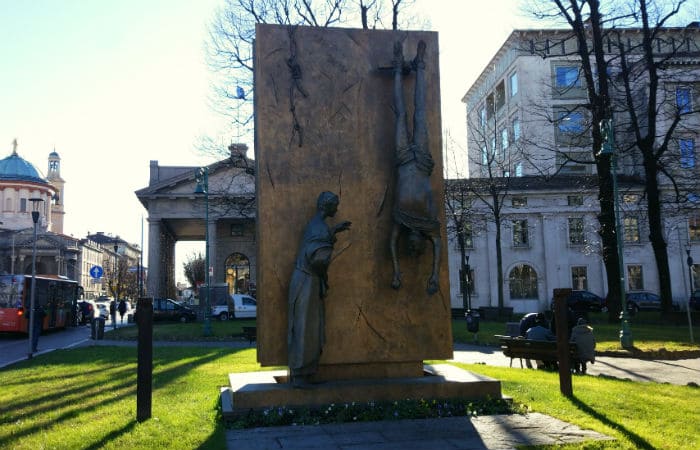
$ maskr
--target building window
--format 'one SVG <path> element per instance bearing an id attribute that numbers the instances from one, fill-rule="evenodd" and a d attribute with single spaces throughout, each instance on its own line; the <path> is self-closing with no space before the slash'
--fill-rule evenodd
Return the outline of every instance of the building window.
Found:
<path id="1" fill-rule="evenodd" d="M 528 233 L 527 220 L 512 220 L 513 244 L 514 247 L 529 247 Z"/>
<path id="2" fill-rule="evenodd" d="M 20 212 L 27 212 L 27 199 L 25 198 L 21 198 L 20 201 Z"/>
<path id="3" fill-rule="evenodd" d="M 486 106 L 482 106 L 481 110 L 480 111 L 480 124 L 482 128 L 485 128 L 487 120 L 487 111 Z"/>
<path id="4" fill-rule="evenodd" d="M 584 114 L 580 111 L 559 111 L 557 115 L 557 125 L 560 133 L 573 134 L 579 134 L 583 132 L 585 128 L 584 121 Z"/>
<path id="5" fill-rule="evenodd" d="M 487 165 L 488 163 L 488 149 L 485 145 L 482 149 L 482 163 L 483 165 Z"/>
<path id="6" fill-rule="evenodd" d="M 676 87 L 676 105 L 678 109 L 679 114 L 686 114 L 692 111 L 691 97 L 691 93 L 690 88 L 686 87 Z"/>
<path id="7" fill-rule="evenodd" d="M 503 81 L 496 86 L 496 109 L 499 110 L 505 105 L 505 85 Z"/>
<path id="8" fill-rule="evenodd" d="M 521 135 L 521 131 L 519 119 L 515 117 L 512 121 L 513 138 L 514 142 L 518 141 Z"/>
<path id="9" fill-rule="evenodd" d="M 628 291 L 636 291 L 644 289 L 643 271 L 641 265 L 627 265 Z"/>
<path id="10" fill-rule="evenodd" d="M 568 218 L 568 224 L 569 244 L 572 246 L 579 246 L 584 245 L 585 241 L 584 228 L 584 222 L 583 218 Z"/>
<path id="11" fill-rule="evenodd" d="M 511 200 L 513 208 L 514 207 L 526 207 L 527 205 L 527 197 L 521 196 L 513 196 Z"/>
<path id="12" fill-rule="evenodd" d="M 587 277 L 587 266 L 575 266 L 571 268 L 572 284 L 572 289 L 577 290 L 588 290 Z"/>
<path id="13" fill-rule="evenodd" d="M 513 72 L 510 76 L 509 79 L 509 83 L 510 93 L 511 97 L 515 96 L 518 92 L 518 79 L 517 72 Z"/>
<path id="14" fill-rule="evenodd" d="M 637 204 L 640 200 L 640 196 L 637 194 L 625 194 L 621 197 L 623 197 L 623 203 L 630 205 Z"/>
<path id="15" fill-rule="evenodd" d="M 693 291 L 698 290 L 700 290 L 700 264 L 693 264 L 691 271 Z"/>
<path id="16" fill-rule="evenodd" d="M 565 88 L 581 87 L 581 81 L 579 75 L 579 68 L 576 66 L 559 66 L 555 68 L 555 86 L 560 89 Z"/>
<path id="17" fill-rule="evenodd" d="M 520 162 L 519 162 L 515 164 L 515 176 L 518 177 L 522 177 L 523 175 L 523 164 Z"/>
<path id="18" fill-rule="evenodd" d="M 696 242 L 700 241 L 700 215 L 696 215 L 689 216 L 688 221 L 688 235 L 690 240 Z"/>
<path id="19" fill-rule="evenodd" d="M 508 147 L 509 145 L 508 132 L 507 128 L 505 128 L 501 130 L 501 147 L 504 152 L 504 157 L 505 155 L 505 151 Z"/>
<path id="20" fill-rule="evenodd" d="M 495 107 L 494 96 L 495 95 L 491 94 L 486 98 L 486 116 L 487 120 L 491 120 L 493 116 L 495 111 Z"/>
<path id="21" fill-rule="evenodd" d="M 571 195 L 567 196 L 567 202 L 568 206 L 582 206 L 583 204 L 583 196 L 579 195 Z"/>
<path id="22" fill-rule="evenodd" d="M 693 168 L 695 164 L 694 147 L 694 139 L 679 139 L 680 155 L 680 162 L 681 168 Z"/>
<path id="23" fill-rule="evenodd" d="M 625 217 L 623 223 L 624 221 L 624 242 L 633 243 L 639 243 L 640 241 L 639 225 L 637 217 Z"/>
<path id="24" fill-rule="evenodd" d="M 511 300 L 516 299 L 537 299 L 538 297 L 537 273 L 530 265 L 520 264 L 512 269 L 509 276 L 509 287 Z"/>
<path id="25" fill-rule="evenodd" d="M 231 224 L 230 229 L 230 235 L 234 237 L 239 237 L 244 235 L 244 225 L 240 224 Z"/>

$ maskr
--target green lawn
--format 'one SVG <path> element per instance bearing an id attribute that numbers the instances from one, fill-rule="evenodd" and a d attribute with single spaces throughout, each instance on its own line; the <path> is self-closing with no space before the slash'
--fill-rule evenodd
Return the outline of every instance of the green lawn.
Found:
<path id="1" fill-rule="evenodd" d="M 253 348 L 237 350 L 195 347 L 154 347 L 153 419 L 136 424 L 136 350 L 132 347 L 103 347 L 99 346 L 58 351 L 40 355 L 34 359 L 13 365 L 0 371 L 0 383 L 5 387 L 0 393 L 0 448 L 27 449 L 46 448 L 225 449 L 225 429 L 219 417 L 218 402 L 219 386 L 225 383 L 230 372 L 259 370 Z M 619 440 L 613 443 L 597 443 L 573 448 L 655 448 L 682 449 L 700 447 L 700 422 L 696 421 L 700 391 L 694 387 L 625 381 L 587 376 L 574 377 L 574 398 L 568 399 L 559 395 L 557 373 L 478 365 L 459 365 L 464 368 L 499 379 L 503 382 L 503 393 L 537 411 L 613 436 Z"/>
<path id="2" fill-rule="evenodd" d="M 642 352 L 656 352 L 663 348 L 669 351 L 693 351 L 700 352 L 700 329 L 696 315 L 693 329 L 694 345 L 690 341 L 690 334 L 688 325 L 667 325 L 658 323 L 659 313 L 651 312 L 642 312 L 631 319 L 631 330 L 635 348 Z M 616 323 L 612 324 L 607 322 L 607 315 L 602 313 L 591 313 L 589 317 L 597 342 L 597 352 L 610 352 L 629 353 L 621 349 L 619 340 L 620 324 Z M 499 341 L 493 336 L 505 334 L 506 329 L 505 322 L 489 321 L 481 321 L 479 331 L 477 335 L 477 343 L 484 345 L 497 345 Z M 452 321 L 454 342 L 463 343 L 474 343 L 474 334 L 466 331 L 466 321 L 456 319 Z M 520 318 L 514 318 L 513 322 L 518 322 Z M 700 357 L 700 353 L 696 356 Z"/>

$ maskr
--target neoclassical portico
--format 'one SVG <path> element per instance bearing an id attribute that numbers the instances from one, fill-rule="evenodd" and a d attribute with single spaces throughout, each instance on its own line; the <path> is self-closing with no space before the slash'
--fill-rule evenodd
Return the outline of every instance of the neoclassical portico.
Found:
<path id="1" fill-rule="evenodd" d="M 151 161 L 149 186 L 135 192 L 148 212 L 148 270 L 147 291 L 149 296 L 175 298 L 175 244 L 179 241 L 204 241 L 208 226 L 209 249 L 212 285 L 228 283 L 230 292 L 248 288 L 251 282 L 255 283 L 255 184 L 251 161 L 245 158 L 245 145 L 233 144 L 229 148 L 232 156 L 208 166 L 208 215 L 205 194 L 196 193 L 197 187 L 195 172 L 199 167 L 179 166 L 160 166 L 157 161 Z"/>

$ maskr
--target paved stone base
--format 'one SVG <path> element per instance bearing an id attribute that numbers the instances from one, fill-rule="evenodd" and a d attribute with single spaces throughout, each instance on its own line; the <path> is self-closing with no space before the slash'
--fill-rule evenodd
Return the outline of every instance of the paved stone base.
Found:
<path id="1" fill-rule="evenodd" d="M 301 387 L 294 387 L 286 382 L 287 371 L 275 371 L 240 373 L 229 374 L 230 387 L 222 391 L 222 411 L 225 416 L 234 416 L 252 409 L 263 409 L 275 406 L 315 406 L 333 403 L 380 401 L 388 401 L 412 398 L 436 399 L 459 398 L 473 399 L 502 398 L 500 381 L 464 370 L 448 364 L 425 365 L 425 377 L 368 379 L 333 381 Z"/>
<path id="2" fill-rule="evenodd" d="M 411 450 L 416 449 L 514 449 L 518 446 L 533 445 L 547 445 L 582 442 L 588 440 L 607 440 L 612 438 L 596 432 L 581 429 L 570 424 L 539 413 L 525 415 L 499 415 L 470 418 L 464 417 L 334 424 L 311 426 L 294 426 L 259 428 L 243 430 L 228 430 L 226 436 L 228 449 L 240 449 L 305 448 L 382 450 L 391 449 Z"/>

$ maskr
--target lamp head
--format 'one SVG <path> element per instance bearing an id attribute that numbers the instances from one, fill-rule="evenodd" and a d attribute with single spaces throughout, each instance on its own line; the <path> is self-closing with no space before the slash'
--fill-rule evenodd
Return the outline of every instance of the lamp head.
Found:
<path id="1" fill-rule="evenodd" d="M 206 194 L 208 190 L 208 170 L 205 166 L 195 170 L 195 180 L 197 184 L 196 188 L 194 192 L 196 194 Z"/>
<path id="2" fill-rule="evenodd" d="M 29 199 L 32 204 L 32 218 L 33 222 L 36 226 L 39 220 L 40 211 L 39 213 L 40 204 L 44 201 L 42 198 L 34 197 L 36 198 L 31 198 Z"/>

